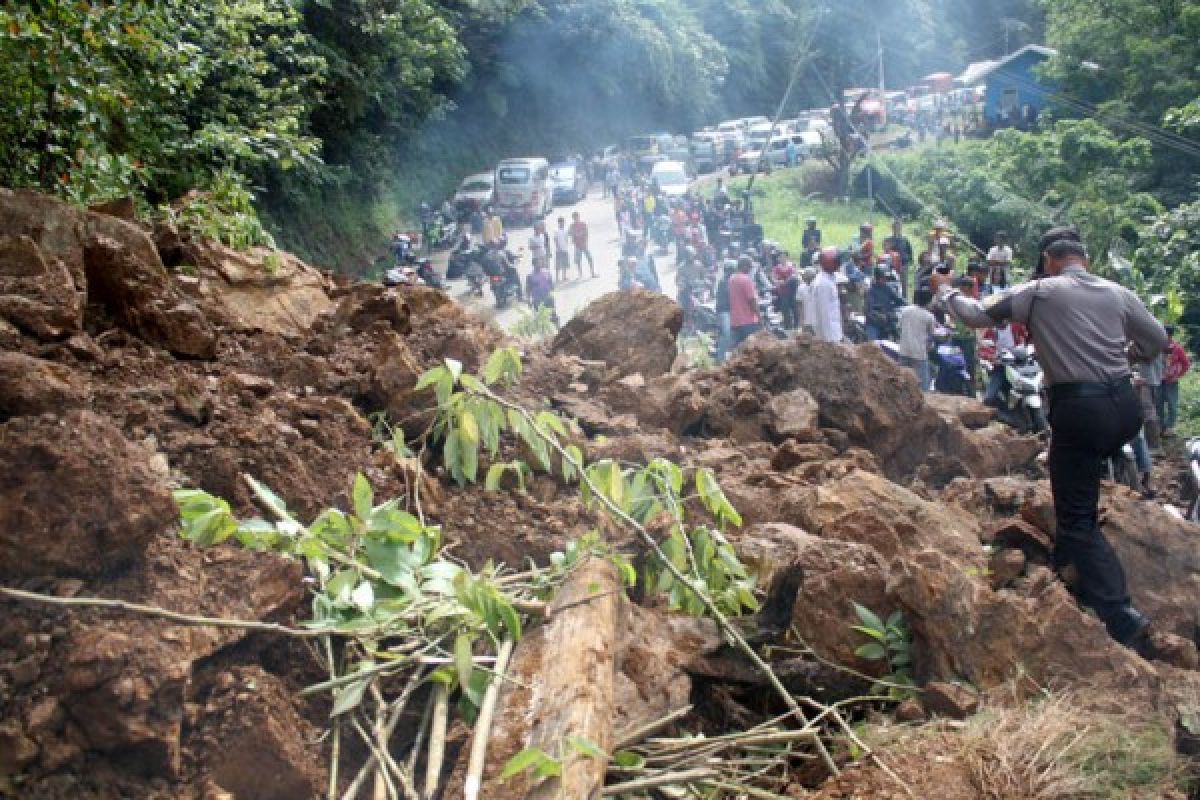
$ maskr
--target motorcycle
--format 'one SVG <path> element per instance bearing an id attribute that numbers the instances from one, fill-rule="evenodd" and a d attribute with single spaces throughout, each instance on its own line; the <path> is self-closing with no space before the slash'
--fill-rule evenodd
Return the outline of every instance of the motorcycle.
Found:
<path id="1" fill-rule="evenodd" d="M 417 261 L 416 274 L 425 285 L 435 289 L 444 290 L 446 286 L 435 269 L 431 259 L 425 258 Z"/>
<path id="2" fill-rule="evenodd" d="M 1012 350 L 1005 350 L 994 363 L 985 363 L 984 369 L 989 373 L 989 381 L 994 370 L 1001 370 L 1001 388 L 995 399 L 999 420 L 1022 432 L 1038 434 L 1046 430 L 1047 424 L 1042 395 L 1043 373 L 1034 356 L 1032 348 L 1018 347 Z"/>
<path id="3" fill-rule="evenodd" d="M 932 350 L 930 362 L 936 367 L 934 386 L 936 392 L 947 394 L 974 397 L 975 393 L 972 379 L 968 371 L 966 358 L 962 349 L 951 341 L 949 329 L 939 328 L 934 335 L 935 344 Z"/>
<path id="4" fill-rule="evenodd" d="M 460 235 L 459 224 L 455 219 L 441 212 L 434 214 L 428 229 L 428 246 L 432 250 L 449 248 L 458 242 Z"/>
<path id="5" fill-rule="evenodd" d="M 1143 489 L 1134 451 L 1132 445 L 1127 443 L 1115 454 L 1108 461 L 1108 476 L 1110 480 L 1123 485 L 1140 494 Z"/>
<path id="6" fill-rule="evenodd" d="M 856 344 L 862 344 L 869 340 L 867 335 L 865 315 L 856 313 L 845 313 L 843 317 L 843 334 L 845 339 L 850 342 Z"/>
<path id="7" fill-rule="evenodd" d="M 498 310 L 507 308 L 512 301 L 521 299 L 522 293 L 520 277 L 514 264 L 514 257 L 506 251 L 497 249 L 490 252 L 484 268 L 492 292 L 495 299 L 495 306 Z"/>

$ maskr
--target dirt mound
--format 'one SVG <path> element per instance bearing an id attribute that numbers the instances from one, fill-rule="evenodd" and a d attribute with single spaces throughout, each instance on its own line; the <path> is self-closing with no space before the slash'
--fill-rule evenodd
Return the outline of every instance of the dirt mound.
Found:
<path id="1" fill-rule="evenodd" d="M 598 298 L 563 326 L 554 341 L 553 351 L 588 359 L 603 361 L 616 376 L 621 377 L 637 373 L 648 379 L 669 372 L 677 356 L 676 338 L 682 326 L 682 309 L 670 299 L 658 293 L 639 289 L 632 291 L 611 293 Z"/>
<path id="2" fill-rule="evenodd" d="M 454 556 L 471 565 L 545 563 L 568 542 L 596 530 L 639 562 L 647 556 L 559 478 L 532 476 L 522 492 L 459 487 L 441 470 L 440 445 L 425 436 L 437 406 L 432 392 L 415 388 L 422 373 L 451 358 L 476 371 L 505 339 L 438 291 L 333 284 L 288 254 L 243 253 L 26 193 L 0 191 L 0 576 L 10 586 L 64 597 L 102 596 L 213 617 L 292 622 L 309 616 L 301 563 L 232 547 L 198 550 L 179 539 L 172 487 L 200 487 L 226 498 L 241 517 L 259 514 L 243 475 L 265 481 L 305 522 L 331 504 L 348 509 L 351 478 L 361 470 L 381 497 L 412 501 L 416 484 L 427 521 L 442 528 Z M 681 312 L 665 297 L 635 291 L 605 296 L 567 325 L 550 347 L 526 348 L 524 377 L 509 395 L 533 410 L 551 406 L 577 422 L 586 455 L 632 465 L 666 457 L 693 471 L 711 468 L 745 521 L 728 539 L 759 576 L 765 610 L 739 621 L 794 693 L 836 700 L 863 693 L 887 667 L 861 655 L 855 603 L 884 616 L 900 610 L 912 631 L 913 678 L 930 683 L 928 703 L 910 702 L 911 718 L 1016 700 L 1041 687 L 1099 686 L 1106 701 L 1168 710 L 1200 699 L 1196 649 L 1200 542 L 1191 527 L 1119 489 L 1106 493 L 1106 530 L 1125 561 L 1135 598 L 1157 621 L 1155 663 L 1115 645 L 1045 566 L 1053 541 L 1053 506 L 1032 462 L 1040 444 L 993 424 L 990 413 L 972 400 L 921 396 L 910 376 L 875 349 L 756 337 L 719 370 L 673 372 Z M 308 643 L 230 628 L 187 626 L 111 610 L 69 610 L 6 603 L 0 631 L 0 793 L 41 799 L 132 797 L 257 800 L 325 793 L 329 697 L 296 694 L 325 676 Z M 779 713 L 759 671 L 718 639 L 711 625 L 666 612 L 663 599 L 641 586 L 642 606 L 621 602 L 620 641 L 609 649 L 616 706 L 604 724 L 613 736 L 698 701 L 683 728 L 717 736 Z M 817 767 L 795 762 L 795 794 L 825 779 Z M 385 421 L 404 431 L 413 455 L 387 451 Z M 915 782 L 929 760 L 901 751 L 896 768 Z M 352 749 L 342 753 L 342 790 L 366 755 Z M 850 772 L 822 796 L 855 796 Z M 467 735 L 460 726 L 450 737 L 448 772 Z M 500 459 L 529 458 L 528 448 L 506 440 Z M 876 774 L 863 770 L 860 786 L 884 792 Z M 699 497 L 687 497 L 688 513 L 707 518 Z M 510 754 L 525 745 L 514 738 L 498 744 Z M 956 760 L 954 780 L 974 780 Z"/>
<path id="3" fill-rule="evenodd" d="M 885 357 L 878 347 L 867 345 L 851 348 L 800 336 L 783 341 L 757 336 L 744 345 L 726 366 L 698 374 L 671 375 L 650 386 L 652 401 L 644 405 L 640 420 L 646 425 L 668 428 L 677 434 L 713 438 L 729 437 L 739 441 L 781 441 L 789 437 L 811 442 L 815 427 L 839 432 L 849 444 L 873 452 L 888 477 L 899 480 L 910 479 L 920 471 L 925 481 L 941 484 L 956 476 L 986 477 L 1028 467 L 1040 448 L 1038 442 L 996 425 L 979 430 L 966 426 L 991 416 L 981 404 L 965 399 L 948 401 L 924 397 L 907 371 Z M 815 426 L 811 420 L 815 400 Z"/>

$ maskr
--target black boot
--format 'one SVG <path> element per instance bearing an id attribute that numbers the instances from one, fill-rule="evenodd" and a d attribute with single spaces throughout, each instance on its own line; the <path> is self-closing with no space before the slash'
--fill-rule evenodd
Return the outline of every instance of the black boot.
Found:
<path id="1" fill-rule="evenodd" d="M 1132 606 L 1123 606 L 1102 616 L 1110 636 L 1119 643 L 1134 650 L 1139 650 L 1149 630 L 1151 623 L 1148 618 Z"/>

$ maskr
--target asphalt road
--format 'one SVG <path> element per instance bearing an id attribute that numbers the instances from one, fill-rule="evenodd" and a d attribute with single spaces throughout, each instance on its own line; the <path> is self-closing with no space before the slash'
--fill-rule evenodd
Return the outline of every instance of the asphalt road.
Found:
<path id="1" fill-rule="evenodd" d="M 560 321 L 564 323 L 594 299 L 618 288 L 618 265 L 620 242 L 611 198 L 602 198 L 599 186 L 593 188 L 588 197 L 577 204 L 557 206 L 545 222 L 552 237 L 559 216 L 563 216 L 569 226 L 572 212 L 578 211 L 589 227 L 589 241 L 595 262 L 597 276 L 592 278 L 585 259 L 583 266 L 584 278 L 578 278 L 573 262 L 568 273 L 569 279 L 555 286 L 554 297 Z M 461 303 L 487 318 L 493 319 L 502 329 L 509 330 L 530 307 L 524 303 L 501 311 L 495 310 L 492 293 L 486 289 L 481 299 L 470 294 L 465 280 L 450 281 L 450 293 Z M 532 268 L 528 245 L 532 227 L 506 228 L 511 251 L 518 256 L 518 269 L 524 280 Z M 675 294 L 675 261 L 673 253 L 669 257 L 657 258 L 656 264 L 664 293 L 673 298 Z"/>

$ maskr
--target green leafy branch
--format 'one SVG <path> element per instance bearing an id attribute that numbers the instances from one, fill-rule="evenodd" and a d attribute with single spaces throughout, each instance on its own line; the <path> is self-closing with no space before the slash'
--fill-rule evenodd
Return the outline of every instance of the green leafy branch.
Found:
<path id="1" fill-rule="evenodd" d="M 875 695 L 884 693 L 896 700 L 902 700 L 912 695 L 915 689 L 912 671 L 912 638 L 902 611 L 897 609 L 884 622 L 878 614 L 855 602 L 854 609 L 860 623 L 851 628 L 869 639 L 855 650 L 856 655 L 868 661 L 882 662 L 889 671 L 870 689 Z"/>

